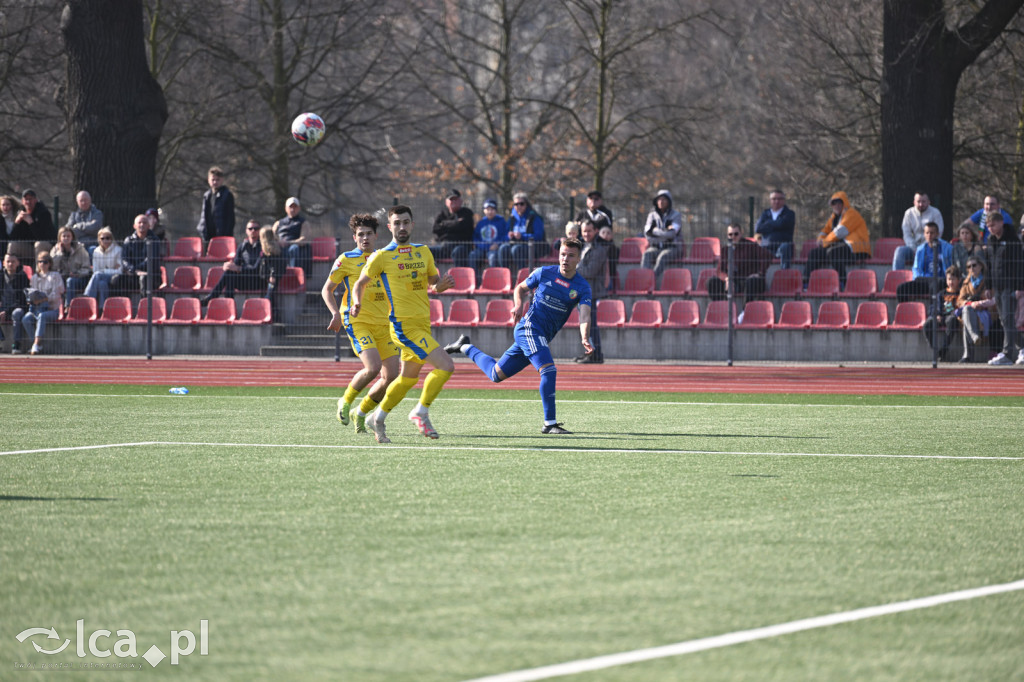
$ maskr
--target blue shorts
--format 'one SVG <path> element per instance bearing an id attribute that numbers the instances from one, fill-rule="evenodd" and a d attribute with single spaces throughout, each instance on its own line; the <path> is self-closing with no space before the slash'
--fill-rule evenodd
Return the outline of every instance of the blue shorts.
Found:
<path id="1" fill-rule="evenodd" d="M 545 337 L 527 333 L 517 327 L 514 333 L 515 341 L 502 356 L 497 364 L 506 378 L 512 377 L 531 363 L 539 371 L 542 366 L 555 363 L 548 346 L 548 341 Z"/>

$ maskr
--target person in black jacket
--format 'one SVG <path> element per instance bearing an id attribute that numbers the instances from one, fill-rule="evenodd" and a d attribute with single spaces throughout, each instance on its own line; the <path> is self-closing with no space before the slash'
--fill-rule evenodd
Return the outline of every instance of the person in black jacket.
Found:
<path id="1" fill-rule="evenodd" d="M 203 305 L 208 304 L 211 299 L 223 296 L 233 298 L 236 289 L 263 291 L 268 284 L 261 276 L 261 264 L 263 253 L 260 241 L 260 223 L 254 219 L 250 219 L 246 226 L 246 240 L 239 246 L 233 259 L 225 263 L 223 267 L 223 276 L 209 294 L 200 300 Z"/>
<path id="2" fill-rule="evenodd" d="M 1024 350 L 1019 341 L 1020 335 L 1015 326 L 1016 300 L 1015 291 L 1024 288 L 1024 254 L 1021 242 L 1013 229 L 1007 229 L 1000 211 L 991 211 L 986 216 L 986 222 L 990 234 L 985 248 L 989 255 L 991 284 L 997 304 L 999 317 L 1003 328 L 1004 338 L 1001 352 L 989 361 L 989 365 L 1012 365 L 1016 353 L 1016 364 L 1024 366 Z"/>
<path id="3" fill-rule="evenodd" d="M 464 267 L 469 265 L 469 257 L 472 250 L 475 224 L 473 211 L 463 205 L 461 194 L 458 189 L 450 189 L 445 201 L 446 208 L 436 216 L 433 225 L 436 245 L 429 247 L 436 261 L 451 258 L 455 266 Z"/>
<path id="4" fill-rule="evenodd" d="M 235 228 L 235 207 L 233 194 L 224 183 L 224 171 L 215 165 L 208 170 L 208 184 L 210 188 L 204 194 L 200 217 L 196 230 L 205 242 L 216 236 L 233 236 Z"/>
<path id="5" fill-rule="evenodd" d="M 149 276 L 149 290 L 155 290 L 159 285 L 158 275 L 160 271 L 162 248 L 161 243 L 154 233 L 150 231 L 150 222 L 146 215 L 140 214 L 135 217 L 133 225 L 135 232 L 124 240 L 122 247 L 121 273 L 113 276 L 108 288 L 117 295 L 127 295 L 146 289 L 143 285 L 145 277 Z"/>
<path id="6" fill-rule="evenodd" d="M 13 330 L 14 334 L 12 352 L 18 353 L 20 345 L 20 341 L 24 332 L 23 326 L 20 322 L 20 312 L 18 322 L 14 323 L 16 310 L 28 311 L 28 305 L 24 291 L 30 286 L 29 280 L 21 265 L 20 260 L 15 253 L 7 253 L 3 261 L 3 271 L 0 275 L 0 323 L 13 323 Z M 5 337 L 0 329 L 0 341 Z"/>
<path id="7" fill-rule="evenodd" d="M 26 189 L 22 194 L 23 209 L 17 214 L 14 230 L 8 239 L 13 242 L 21 242 L 20 249 L 16 251 L 22 261 L 32 259 L 41 250 L 49 251 L 57 241 L 57 231 L 50 213 L 44 204 L 38 200 L 36 193 L 33 189 Z"/>

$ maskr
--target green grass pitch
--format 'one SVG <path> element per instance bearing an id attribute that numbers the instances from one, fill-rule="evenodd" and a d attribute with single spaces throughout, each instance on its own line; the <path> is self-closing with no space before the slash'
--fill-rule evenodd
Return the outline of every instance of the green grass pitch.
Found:
<path id="1" fill-rule="evenodd" d="M 312 680 L 450 682 L 707 637 L 1024 578 L 1024 399 L 559 393 L 559 416 L 575 436 L 542 437 L 539 398 L 531 391 L 444 391 L 431 413 L 440 441 L 422 439 L 406 419 L 414 393 L 387 420 L 393 446 L 379 446 L 334 420 L 335 394 L 322 390 L 198 388 L 189 396 L 168 396 L 164 386 L 0 386 L 3 437 L 0 458 L 0 679 L 58 679 L 41 665 L 64 665 L 60 680 L 96 679 L 98 666 L 132 662 L 148 676 L 195 680 Z M 1024 680 L 1024 591 L 1013 592 L 567 677 L 581 682 L 691 680 Z M 208 648 L 151 666 L 140 657 L 152 644 L 169 656 L 172 630 L 199 635 L 201 620 L 208 622 Z M 120 629 L 133 632 L 139 657 L 96 657 L 75 634 L 79 619 L 86 639 L 98 629 L 97 650 L 114 650 Z M 16 639 L 25 629 L 52 627 L 60 637 Z M 32 643 L 54 650 L 67 638 L 72 642 L 59 654 L 36 653 Z"/>

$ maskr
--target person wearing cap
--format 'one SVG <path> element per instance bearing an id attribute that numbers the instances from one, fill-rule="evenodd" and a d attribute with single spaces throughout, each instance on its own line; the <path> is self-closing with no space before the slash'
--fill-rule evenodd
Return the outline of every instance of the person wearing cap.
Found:
<path id="1" fill-rule="evenodd" d="M 23 262 L 31 262 L 37 252 L 44 250 L 49 251 L 57 239 L 57 232 L 50 213 L 43 203 L 39 201 L 35 191 L 27 188 L 22 194 L 22 209 L 17 215 L 15 226 L 10 238 L 11 242 L 21 242 L 16 251 Z"/>
<path id="2" fill-rule="evenodd" d="M 234 236 L 235 226 L 235 204 L 233 195 L 229 188 L 224 184 L 224 172 L 220 167 L 214 166 L 208 170 L 208 184 L 210 188 L 204 194 L 200 217 L 196 230 L 205 242 L 216 236 Z"/>
<path id="3" fill-rule="evenodd" d="M 297 197 L 289 197 L 285 204 L 286 216 L 275 222 L 273 227 L 289 267 L 302 267 L 308 280 L 312 263 L 312 248 L 306 237 L 301 234 L 306 218 L 300 214 L 301 204 Z"/>
<path id="4" fill-rule="evenodd" d="M 102 211 L 93 204 L 91 195 L 88 191 L 82 190 L 76 196 L 77 210 L 72 211 L 66 224 L 72 231 L 76 241 L 86 248 L 90 256 L 98 244 L 97 236 L 100 229 L 104 224 L 104 216 Z"/>
<path id="5" fill-rule="evenodd" d="M 474 215 L 472 210 L 464 206 L 461 194 L 458 189 L 449 189 L 445 201 L 445 208 L 434 218 L 433 229 L 435 244 L 430 249 L 436 262 L 450 257 L 455 266 L 464 267 L 470 265 L 470 255 L 473 249 L 474 231 Z"/>
<path id="6" fill-rule="evenodd" d="M 527 265 L 536 266 L 538 260 L 549 254 L 550 246 L 545 240 L 543 217 L 535 211 L 529 201 L 527 193 L 518 192 L 513 195 L 513 207 L 509 219 L 509 242 L 499 248 L 499 260 L 501 264 L 511 269 L 513 274 Z"/>
<path id="7" fill-rule="evenodd" d="M 648 215 L 643 234 L 648 240 L 648 247 L 643 254 L 641 262 L 642 267 L 654 270 L 656 278 L 660 278 L 661 273 L 670 264 L 680 261 L 686 255 L 681 235 L 682 217 L 679 211 L 673 208 L 671 193 L 666 189 L 661 189 L 653 199 L 653 208 Z"/>
<path id="8" fill-rule="evenodd" d="M 613 220 L 611 210 L 604 205 L 602 193 L 597 190 L 593 190 L 587 194 L 586 201 L 586 210 L 580 211 L 576 217 L 576 222 L 580 223 L 587 218 L 593 222 L 598 233 L 604 227 L 611 228 Z"/>
<path id="9" fill-rule="evenodd" d="M 836 191 L 830 199 L 831 214 L 817 237 L 817 246 L 809 252 L 804 272 L 803 283 L 807 287 L 811 271 L 828 267 L 838 272 L 841 287 L 845 288 L 847 267 L 857 262 L 871 257 L 871 247 L 867 224 L 861 214 L 853 208 L 847 194 L 842 191 Z"/>
<path id="10" fill-rule="evenodd" d="M 470 265 L 479 271 L 482 262 L 486 261 L 488 267 L 495 267 L 499 265 L 498 256 L 500 246 L 508 241 L 509 228 L 506 219 L 497 212 L 497 204 L 495 199 L 489 198 L 483 202 L 484 217 L 475 226 L 473 239 L 474 249 L 470 256 Z"/>

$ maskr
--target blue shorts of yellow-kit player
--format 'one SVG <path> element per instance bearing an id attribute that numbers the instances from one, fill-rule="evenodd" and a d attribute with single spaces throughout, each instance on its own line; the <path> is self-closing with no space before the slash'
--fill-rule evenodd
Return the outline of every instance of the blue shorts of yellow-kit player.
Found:
<path id="1" fill-rule="evenodd" d="M 365 324 L 352 320 L 345 328 L 351 343 L 353 351 L 357 356 L 366 350 L 376 348 L 381 359 L 385 360 L 398 354 L 399 350 L 391 336 L 390 324 L 374 325 Z"/>
<path id="2" fill-rule="evenodd" d="M 429 354 L 439 347 L 438 343 L 432 336 L 429 321 L 425 323 L 411 322 L 396 322 L 391 327 L 391 337 L 398 345 L 401 350 L 401 361 L 406 362 L 416 362 L 421 364 L 425 363 Z"/>

